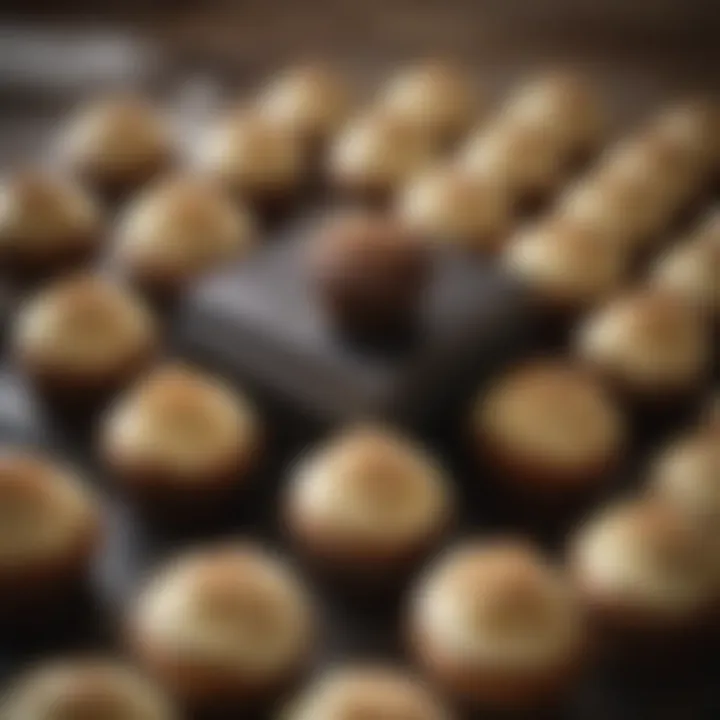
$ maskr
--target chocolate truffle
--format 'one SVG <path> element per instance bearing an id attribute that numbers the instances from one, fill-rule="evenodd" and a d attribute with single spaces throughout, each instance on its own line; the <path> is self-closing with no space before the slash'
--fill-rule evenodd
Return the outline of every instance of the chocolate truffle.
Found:
<path id="1" fill-rule="evenodd" d="M 711 353 L 711 335 L 705 316 L 690 304 L 674 294 L 654 289 L 641 289 L 625 293 L 612 300 L 589 316 L 578 329 L 576 340 L 577 355 L 625 394 L 639 399 L 661 403 L 689 395 L 700 388 L 709 368 Z"/>
<path id="2" fill-rule="evenodd" d="M 97 100 L 81 108 L 69 121 L 60 136 L 58 150 L 69 167 L 102 192 L 112 195 L 122 194 L 136 188 L 167 168 L 172 163 L 175 150 L 170 126 L 162 114 L 145 99 L 132 95 L 118 95 Z"/>
<path id="3" fill-rule="evenodd" d="M 71 596 L 86 583 L 90 570 L 90 566 L 101 539 L 101 511 L 96 497 L 72 471 L 28 451 L 5 449 L 0 453 L 0 607 L 14 619 L 17 614 L 56 611 L 63 595 Z"/>
<path id="4" fill-rule="evenodd" d="M 404 670 L 390 666 L 378 665 L 355 665 L 330 671 L 313 682 L 292 702 L 283 716 L 283 720 L 345 720 L 365 718 L 395 720 L 451 720 L 452 716 L 438 697 L 418 679 Z"/>
<path id="5" fill-rule="evenodd" d="M 603 509 L 585 523 L 571 541 L 570 558 L 572 573 L 591 615 L 602 631 L 600 637 L 638 647 L 638 638 L 680 637 L 699 624 L 707 622 L 718 601 L 718 557 L 704 546 L 704 534 L 668 503 L 652 498 L 643 498 L 619 501 Z"/>
<path id="6" fill-rule="evenodd" d="M 384 202 L 412 176 L 430 164 L 437 154 L 427 136 L 422 130 L 402 119 L 381 111 L 373 111 L 349 122 L 336 138 L 330 149 L 327 172 L 332 185 L 343 194 L 374 202 Z"/>
<path id="7" fill-rule="evenodd" d="M 675 293 L 687 299 L 702 311 L 706 312 L 720 322 L 720 226 L 716 235 L 698 233 L 669 248 L 654 261 L 650 273 L 650 281 L 655 286 Z"/>
<path id="8" fill-rule="evenodd" d="M 601 301 L 617 290 L 624 279 L 628 268 L 628 258 L 624 248 L 611 242 L 582 225 L 558 218 L 552 218 L 540 222 L 520 232 L 510 241 L 504 256 L 504 265 L 513 274 L 525 282 L 544 307 L 552 311 L 574 315 L 578 312 Z"/>
<path id="9" fill-rule="evenodd" d="M 485 252 L 496 250 L 508 233 L 511 220 L 511 207 L 509 195 L 504 185 L 493 177 L 473 174 L 453 166 L 441 166 L 422 173 L 410 181 L 401 194 L 398 201 L 398 216 L 407 227 L 433 243 L 448 243 L 473 252 Z"/>
<path id="10" fill-rule="evenodd" d="M 159 293 L 170 292 L 180 289 L 189 281 L 248 252 L 253 243 L 254 223 L 247 209 L 235 203 L 218 188 L 203 180 L 187 177 L 179 177 L 164 181 L 145 190 L 127 209 L 121 219 L 113 255 L 122 272 L 142 288 Z"/>
<path id="11" fill-rule="evenodd" d="M 652 492 L 667 500 L 679 511 L 684 513 L 692 520 L 697 522 L 720 540 L 717 530 L 720 519 L 720 426 L 711 423 L 677 439 L 659 453 L 652 463 L 650 475 Z"/>
<path id="12" fill-rule="evenodd" d="M 102 658 L 94 659 L 67 659 L 44 664 L 23 676 L 11 686 L 2 707 L 4 720 L 177 720 L 179 716 L 166 696 L 148 680 L 131 668 L 117 661 Z"/>
<path id="13" fill-rule="evenodd" d="M 523 492 L 533 496 L 566 499 L 571 495 L 583 494 L 601 480 L 620 458 L 625 438 L 624 421 L 612 399 L 594 379 L 574 366 L 553 360 L 538 360 L 514 369 L 498 379 L 476 402 L 471 417 L 472 439 L 482 459 L 499 469 L 504 479 Z"/>
<path id="14" fill-rule="evenodd" d="M 454 502 L 449 479 L 441 466 L 418 446 L 393 432 L 378 427 L 364 426 L 348 430 L 301 460 L 292 477 L 286 495 L 284 512 L 291 535 L 308 556 L 338 573 L 363 582 L 369 579 L 387 580 L 410 567 L 433 547 L 447 529 L 452 518 Z"/>
<path id="15" fill-rule="evenodd" d="M 127 488 L 144 497 L 153 499 L 165 510 L 185 499 L 192 510 L 243 483 L 257 462 L 260 445 L 259 421 L 249 401 L 218 378 L 203 375 L 185 366 L 177 364 L 160 366 L 123 395 L 109 411 L 102 426 L 102 454 L 107 465 Z"/>
<path id="16" fill-rule="evenodd" d="M 103 220 L 101 211 L 95 200 L 73 181 L 38 169 L 27 169 L 5 177 L 0 184 L 0 260 L 10 268 L 23 274 L 40 275 L 61 271 L 89 259 L 97 249 L 101 241 Z"/>
<path id="17" fill-rule="evenodd" d="M 321 65 L 311 64 L 288 69 L 272 79 L 259 97 L 258 107 L 262 115 L 271 121 L 289 129 L 311 148 L 316 148 L 337 131 L 347 117 L 351 102 L 349 90 L 343 78 L 339 76 L 329 67 Z"/>
<path id="18" fill-rule="evenodd" d="M 688 162 L 707 180 L 720 170 L 720 105 L 709 99 L 698 98 L 679 103 L 660 113 L 650 126 L 650 131 L 667 150 L 674 153 L 678 160 Z"/>
<path id="19" fill-rule="evenodd" d="M 434 144 L 441 147 L 457 139 L 468 127 L 475 117 L 478 107 L 478 96 L 471 80 L 462 69 L 445 62 L 432 61 L 403 69 L 388 81 L 380 95 L 377 105 L 385 111 L 418 128 L 429 137 Z"/>
<path id="20" fill-rule="evenodd" d="M 380 214 L 359 212 L 341 215 L 326 223 L 315 238 L 310 250 L 310 270 L 316 291 L 332 324 L 352 335 L 382 338 L 405 334 L 414 329 L 419 319 L 420 303 L 430 277 L 430 259 L 425 247 L 401 224 Z"/>
<path id="21" fill-rule="evenodd" d="M 439 686 L 477 709 L 504 711 L 535 710 L 559 703 L 584 664 L 587 641 L 581 609 L 563 575 L 534 549 L 518 541 L 473 542 L 449 552 L 433 564 L 414 589 L 409 613 L 411 642 L 419 662 Z"/>
<path id="22" fill-rule="evenodd" d="M 14 353 L 22 369 L 40 390 L 53 396 L 66 398 L 76 403 L 82 399 L 93 397 L 117 390 L 139 372 L 152 358 L 156 350 L 157 332 L 155 323 L 144 304 L 122 287 L 100 276 L 82 275 L 60 280 L 40 291 L 20 308 L 14 334 Z"/>
<path id="23" fill-rule="evenodd" d="M 460 152 L 459 164 L 472 174 L 492 177 L 504 185 L 518 209 L 531 208 L 552 194 L 564 178 L 563 156 L 547 139 L 541 128 L 531 125 L 496 123 L 489 127 L 484 126 L 469 138 Z"/>
<path id="24" fill-rule="evenodd" d="M 305 153 L 301 141 L 291 130 L 264 117 L 258 112 L 252 112 L 242 108 L 230 111 L 209 132 L 201 149 L 200 163 L 209 175 L 221 183 L 237 198 L 254 204 L 261 210 L 275 210 L 285 205 L 297 196 L 305 180 L 307 166 Z"/>
<path id="25" fill-rule="evenodd" d="M 141 594 L 131 612 L 129 624 L 130 644 L 141 663 L 160 683 L 192 710 L 245 713 L 251 707 L 276 702 L 279 694 L 301 674 L 310 657 L 314 640 L 314 612 L 310 599 L 291 571 L 269 552 L 250 544 L 236 543 L 198 549 L 179 557 L 158 574 Z"/>
<path id="26" fill-rule="evenodd" d="M 585 159 L 597 149 L 603 138 L 605 127 L 605 118 L 601 102 L 591 82 L 580 74 L 567 70 L 560 70 L 545 74 L 529 81 L 512 95 L 501 112 L 501 121 L 511 125 L 518 124 L 533 127 L 542 131 L 546 139 L 561 155 L 566 167 Z"/>

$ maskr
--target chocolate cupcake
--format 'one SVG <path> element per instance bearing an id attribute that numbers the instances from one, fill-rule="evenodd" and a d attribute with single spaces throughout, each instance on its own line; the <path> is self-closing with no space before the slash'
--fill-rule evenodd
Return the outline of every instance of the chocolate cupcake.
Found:
<path id="1" fill-rule="evenodd" d="M 497 380 L 476 402 L 471 415 L 471 442 L 481 461 L 497 470 L 502 481 L 508 483 L 524 497 L 566 503 L 593 493 L 621 458 L 626 436 L 624 420 L 613 400 L 593 378 L 576 367 L 560 361 L 540 360 L 516 368 Z"/>
<path id="2" fill-rule="evenodd" d="M 14 332 L 13 347 L 15 358 L 23 372 L 41 392 L 54 399 L 67 400 L 74 406 L 85 400 L 95 400 L 115 391 L 131 380 L 154 356 L 157 345 L 157 330 L 153 317 L 139 300 L 120 286 L 98 276 L 82 275 L 60 280 L 40 291 L 20 308 Z"/>
<path id="3" fill-rule="evenodd" d="M 553 315 L 571 318 L 575 317 L 581 312 L 607 298 L 621 286 L 628 272 L 628 258 L 624 248 L 593 232 L 585 226 L 559 218 L 554 217 L 542 221 L 520 232 L 510 240 L 504 255 L 504 266 L 528 286 L 543 309 Z"/>
<path id="4" fill-rule="evenodd" d="M 557 70 L 532 79 L 515 91 L 501 111 L 501 122 L 532 127 L 542 131 L 547 142 L 551 144 L 562 157 L 564 168 L 570 169 L 589 158 L 598 148 L 602 142 L 605 131 L 605 117 L 601 101 L 589 79 L 571 70 Z"/>
<path id="5" fill-rule="evenodd" d="M 720 221 L 714 236 L 710 230 L 694 233 L 689 237 L 670 247 L 655 259 L 650 270 L 650 283 L 655 287 L 678 294 L 694 304 L 702 312 L 706 312 L 720 325 Z"/>
<path id="6" fill-rule="evenodd" d="M 29 624 L 45 623 L 49 617 L 66 611 L 66 602 L 80 594 L 87 586 L 91 564 L 101 542 L 102 524 L 100 505 L 93 492 L 70 470 L 29 451 L 6 448 L 0 454 L 0 594 L 1 622 Z"/>
<path id="7" fill-rule="evenodd" d="M 221 713 L 233 717 L 278 701 L 284 690 L 302 674 L 311 656 L 314 636 L 314 615 L 309 598 L 290 570 L 270 553 L 253 545 L 238 543 L 203 548 L 179 557 L 158 574 L 140 595 L 131 612 L 129 624 L 129 642 L 142 666 L 191 711 Z"/>
<path id="8" fill-rule="evenodd" d="M 315 238 L 310 250 L 309 267 L 313 288 L 331 324 L 343 334 L 366 340 L 391 340 L 412 336 L 419 322 L 421 300 L 429 281 L 431 268 L 429 255 L 426 248 L 400 223 L 383 215 L 368 212 L 341 215 L 326 223 Z"/>
<path id="9" fill-rule="evenodd" d="M 166 295 L 178 291 L 190 281 L 241 256 L 249 251 L 254 241 L 254 222 L 248 210 L 232 201 L 218 188 L 203 180 L 189 177 L 176 177 L 151 186 L 132 202 L 121 218 L 119 230 L 115 239 L 114 258 L 121 272 L 137 285 L 153 294 Z"/>
<path id="10" fill-rule="evenodd" d="M 390 431 L 378 427 L 364 426 L 347 431 L 302 459 L 294 472 L 286 493 L 283 513 L 291 536 L 307 557 L 349 582 L 365 587 L 370 580 L 387 583 L 405 575 L 440 539 L 451 523 L 454 507 L 453 493 L 444 469 L 430 456 L 410 441 Z"/>
<path id="11" fill-rule="evenodd" d="M 579 326 L 575 341 L 577 356 L 600 375 L 608 380 L 628 398 L 646 404 L 661 406 L 690 398 L 702 388 L 711 363 L 711 334 L 706 316 L 691 304 L 675 294 L 655 289 L 639 289 L 621 295 L 595 311 Z"/>
<path id="12" fill-rule="evenodd" d="M 357 665 L 332 670 L 310 684 L 288 707 L 282 716 L 282 720 L 348 720 L 352 718 L 381 718 L 409 720 L 451 720 L 452 715 L 437 695 L 418 679 L 404 670 L 390 666 L 378 665 Z"/>
<path id="13" fill-rule="evenodd" d="M 173 163 L 175 151 L 173 133 L 167 121 L 153 105 L 145 99 L 132 95 L 117 95 L 90 102 L 73 115 L 59 137 L 59 152 L 68 167 L 102 193 L 114 197 L 134 190 L 169 167 Z"/>
<path id="14" fill-rule="evenodd" d="M 92 718 L 108 720 L 177 720 L 179 716 L 169 699 L 148 680 L 131 668 L 117 661 L 102 658 L 92 659 L 83 658 L 49 662 L 27 673 L 11 685 L 1 708 L 4 720 L 84 720 Z"/>
<path id="15" fill-rule="evenodd" d="M 543 129 L 530 124 L 510 124 L 496 122 L 489 127 L 483 126 L 468 139 L 460 151 L 458 163 L 471 174 L 493 178 L 504 186 L 512 199 L 514 208 L 521 212 L 534 210 L 552 195 L 564 179 L 565 173 L 562 153 L 547 139 Z"/>
<path id="16" fill-rule="evenodd" d="M 378 104 L 384 111 L 419 129 L 439 148 L 446 147 L 458 139 L 475 119 L 479 108 L 478 95 L 472 81 L 462 69 L 446 62 L 429 61 L 402 70 L 390 79 L 381 91 Z"/>
<path id="17" fill-rule="evenodd" d="M 38 169 L 27 169 L 5 177 L 0 184 L 0 261 L 13 272 L 26 276 L 41 276 L 64 271 L 91 258 L 97 250 L 102 239 L 103 225 L 102 213 L 95 200 L 73 181 Z"/>
<path id="18" fill-rule="evenodd" d="M 664 654 L 646 654 L 648 650 L 671 649 L 675 659 L 681 647 L 715 622 L 718 604 L 718 552 L 708 552 L 704 534 L 677 509 L 657 498 L 642 498 L 619 501 L 601 510 L 580 528 L 570 545 L 570 566 L 577 586 L 596 628 L 598 636 L 610 649 L 637 660 L 644 658 L 653 664 Z"/>
<path id="19" fill-rule="evenodd" d="M 341 195 L 375 204 L 385 204 L 400 187 L 414 175 L 426 167 L 438 156 L 426 133 L 416 126 L 387 112 L 375 110 L 351 120 L 336 137 L 330 149 L 327 165 L 328 182 Z"/>
<path id="20" fill-rule="evenodd" d="M 156 369 L 119 399 L 109 411 L 102 424 L 101 453 L 107 465 L 125 488 L 165 516 L 173 510 L 194 514 L 205 508 L 218 508 L 234 489 L 245 483 L 258 462 L 261 442 L 259 424 L 255 411 L 248 400 L 219 379 L 205 375 L 180 365 L 167 365 Z"/>
<path id="21" fill-rule="evenodd" d="M 351 104 L 351 93 L 344 79 L 335 73 L 331 67 L 317 64 L 310 64 L 290 68 L 274 77 L 260 94 L 257 105 L 261 114 L 272 122 L 283 126 L 299 137 L 308 152 L 320 150 L 325 143 L 341 126 L 347 118 Z"/>
<path id="22" fill-rule="evenodd" d="M 301 140 L 287 127 L 271 121 L 259 113 L 240 108 L 227 112 L 209 132 L 201 149 L 200 163 L 204 170 L 237 198 L 250 204 L 263 213 L 273 213 L 285 208 L 297 199 L 307 180 L 307 158 Z"/>
<path id="23" fill-rule="evenodd" d="M 468 251 L 481 253 L 495 251 L 505 239 L 511 223 L 511 207 L 509 195 L 503 184 L 492 177 L 472 174 L 453 166 L 441 166 L 425 172 L 410 181 L 399 197 L 397 213 L 401 221 L 410 229 L 434 244 L 448 243 Z"/>
<path id="24" fill-rule="evenodd" d="M 410 610 L 410 639 L 416 658 L 436 685 L 478 711 L 538 711 L 559 705 L 584 665 L 588 649 L 583 613 L 567 582 L 560 572 L 531 547 L 516 541 L 479 542 L 474 540 L 452 551 L 433 564 L 414 589 Z"/>

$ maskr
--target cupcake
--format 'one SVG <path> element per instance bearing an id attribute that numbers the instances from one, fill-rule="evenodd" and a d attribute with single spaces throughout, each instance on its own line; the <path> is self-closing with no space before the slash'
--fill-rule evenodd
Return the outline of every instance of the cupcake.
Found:
<path id="1" fill-rule="evenodd" d="M 30 622 L 45 621 L 48 614 L 64 609 L 63 599 L 73 597 L 86 586 L 92 561 L 101 542 L 101 512 L 97 498 L 72 471 L 29 451 L 6 448 L 0 454 L 0 605 L 3 619 L 14 622 L 21 618 Z"/>
<path id="2" fill-rule="evenodd" d="M 157 346 L 157 330 L 153 317 L 139 300 L 120 286 L 98 276 L 82 275 L 63 279 L 41 290 L 20 308 L 14 330 L 13 351 L 21 369 L 41 392 L 58 399 L 64 398 L 75 404 L 84 399 L 94 399 L 115 391 L 132 379 L 154 356 Z"/>
<path id="3" fill-rule="evenodd" d="M 259 210 L 269 212 L 285 207 L 297 198 L 306 180 L 307 161 L 301 140 L 286 126 L 272 122 L 258 112 L 251 112 L 245 109 L 234 109 L 224 115 L 216 125 L 210 129 L 201 148 L 200 164 L 206 172 L 237 198 L 253 205 Z"/>
<path id="4" fill-rule="evenodd" d="M 318 149 L 337 131 L 347 118 L 351 103 L 350 98 L 351 94 L 344 79 L 327 66 L 311 64 L 291 68 L 274 77 L 259 96 L 258 107 L 262 115 L 271 121 L 288 129 L 302 140 L 308 150 Z"/>
<path id="5" fill-rule="evenodd" d="M 103 193 L 115 196 L 135 189 L 168 168 L 174 160 L 175 151 L 173 134 L 167 121 L 155 107 L 143 98 L 131 95 L 118 95 L 99 99 L 84 106 L 70 119 L 59 138 L 59 151 L 65 163 L 91 185 Z"/>
<path id="6" fill-rule="evenodd" d="M 695 234 L 670 247 L 653 262 L 650 271 L 650 283 L 655 287 L 678 294 L 715 319 L 716 322 L 720 322 L 720 223 L 716 237 L 711 236 L 709 232 Z"/>
<path id="7" fill-rule="evenodd" d="M 185 502 L 187 510 L 194 513 L 207 504 L 214 506 L 232 490 L 245 482 L 258 461 L 261 433 L 255 411 L 247 399 L 217 378 L 206 376 L 181 365 L 165 365 L 155 370 L 119 398 L 104 419 L 101 430 L 101 452 L 106 464 L 126 489 L 151 503 L 164 514 Z"/>
<path id="8" fill-rule="evenodd" d="M 417 659 L 431 679 L 445 691 L 478 711 L 536 711 L 558 705 L 581 670 L 587 654 L 587 642 L 583 613 L 567 582 L 560 572 L 531 547 L 516 541 L 479 542 L 475 540 L 449 552 L 430 567 L 414 589 L 409 614 L 411 644 Z"/>
<path id="9" fill-rule="evenodd" d="M 121 271 L 139 286 L 156 294 L 167 294 L 180 289 L 190 281 L 247 253 L 253 244 L 254 223 L 247 209 L 232 202 L 221 190 L 202 180 L 186 177 L 179 177 L 166 180 L 145 190 L 127 209 L 121 219 L 115 243 L 114 258 Z"/>
<path id="10" fill-rule="evenodd" d="M 377 110 L 350 121 L 336 137 L 329 151 L 327 170 L 329 183 L 341 194 L 375 203 L 383 203 L 392 198 L 393 193 L 415 174 L 430 164 L 437 155 L 426 134 L 416 126 L 386 112 Z"/>
<path id="11" fill-rule="evenodd" d="M 497 380 L 475 402 L 471 415 L 471 441 L 482 463 L 487 463 L 499 472 L 502 480 L 530 498 L 567 502 L 572 498 L 582 497 L 594 490 L 621 458 L 625 437 L 624 421 L 612 399 L 594 379 L 574 366 L 553 360 L 539 360 L 512 370 Z"/>
<path id="12" fill-rule="evenodd" d="M 559 214 L 606 236 L 609 240 L 625 246 L 630 251 L 640 256 L 651 246 L 657 246 L 665 232 L 670 229 L 674 217 L 683 205 L 688 186 L 681 176 L 666 167 L 661 157 L 655 154 L 649 144 L 634 140 L 617 147 L 603 160 L 596 171 L 568 189 L 560 201 Z"/>
<path id="13" fill-rule="evenodd" d="M 356 665 L 330 671 L 309 685 L 289 706 L 282 716 L 282 720 L 338 720 L 386 718 L 390 720 L 451 720 L 452 716 L 441 700 L 419 680 L 404 670 L 390 666 L 378 665 Z"/>
<path id="14" fill-rule="evenodd" d="M 2 704 L 2 717 L 6 720 L 89 720 L 93 718 L 108 720 L 175 720 L 179 717 L 171 703 L 159 689 L 133 669 L 117 661 L 105 659 L 83 659 L 60 660 L 44 664 L 27 673 L 11 685 Z"/>
<path id="15" fill-rule="evenodd" d="M 5 177 L 0 184 L 0 261 L 13 271 L 31 275 L 45 275 L 64 270 L 88 260 L 96 251 L 102 239 L 103 223 L 102 213 L 95 200 L 73 181 L 37 169 L 27 169 Z"/>
<path id="16" fill-rule="evenodd" d="M 129 620 L 129 642 L 140 664 L 191 711 L 245 713 L 251 709 L 277 702 L 283 691 L 299 677 L 311 657 L 314 634 L 313 609 L 304 589 L 286 566 L 267 551 L 248 544 L 236 543 L 194 550 L 171 563 L 155 577 L 140 595 L 132 609 Z"/>
<path id="17" fill-rule="evenodd" d="M 675 440 L 659 453 L 652 463 L 650 473 L 650 491 L 665 499 L 677 510 L 685 514 L 713 537 L 720 548 L 720 534 L 718 530 L 720 518 L 720 425 L 713 424 L 712 419 L 707 426 L 703 426 Z"/>
<path id="18" fill-rule="evenodd" d="M 390 339 L 411 334 L 419 323 L 421 302 L 430 278 L 430 259 L 426 249 L 402 224 L 381 214 L 360 212 L 340 215 L 325 224 L 311 243 L 309 261 L 310 280 L 320 303 L 331 325 L 345 334 L 368 339 Z"/>
<path id="19" fill-rule="evenodd" d="M 573 317 L 588 308 L 607 298 L 618 289 L 624 280 L 628 269 L 628 257 L 623 248 L 582 225 L 558 218 L 549 218 L 522 230 L 510 240 L 504 255 L 504 266 L 529 287 L 534 297 L 544 309 L 554 314 Z"/>
<path id="20" fill-rule="evenodd" d="M 712 100 L 699 98 L 685 101 L 667 108 L 656 117 L 650 126 L 650 131 L 668 151 L 674 153 L 678 160 L 688 163 L 697 170 L 700 176 L 706 179 L 716 176 L 720 168 L 720 106 Z"/>
<path id="21" fill-rule="evenodd" d="M 433 547 L 447 529 L 452 519 L 454 502 L 450 482 L 443 468 L 419 447 L 395 433 L 376 427 L 365 426 L 347 431 L 302 459 L 292 475 L 284 500 L 284 516 L 291 536 L 307 557 L 347 579 L 364 585 L 369 580 L 387 581 L 404 574 Z"/>
<path id="22" fill-rule="evenodd" d="M 479 131 L 472 135 L 461 149 L 458 160 L 460 165 L 471 174 L 494 178 L 506 188 L 513 201 L 513 205 L 520 210 L 533 209 L 553 194 L 564 178 L 562 155 L 547 139 L 541 128 L 529 125 L 495 122 L 490 128 L 482 126 Z"/>
<path id="23" fill-rule="evenodd" d="M 673 653 L 698 630 L 706 625 L 717 610 L 718 594 L 718 553 L 707 551 L 702 533 L 669 503 L 653 498 L 621 500 L 603 509 L 581 526 L 570 544 L 570 562 L 572 574 L 601 638 L 614 650 L 617 644 L 625 652 L 635 652 L 657 646 L 658 641 L 666 642 Z"/>
<path id="24" fill-rule="evenodd" d="M 567 168 L 587 159 L 601 144 L 605 129 L 605 119 L 601 101 L 589 80 L 580 74 L 565 70 L 560 70 L 537 77 L 519 88 L 510 98 L 501 112 L 501 121 L 513 125 L 529 126 L 542 131 L 546 140 L 562 155 L 563 165 Z"/>
<path id="25" fill-rule="evenodd" d="M 380 93 L 378 104 L 384 111 L 421 130 L 436 146 L 441 148 L 457 140 L 475 118 L 478 108 L 477 94 L 472 82 L 462 69 L 445 62 L 431 61 L 403 69 L 389 80 Z"/>
<path id="26" fill-rule="evenodd" d="M 489 176 L 474 175 L 456 167 L 441 166 L 422 173 L 410 181 L 399 196 L 397 213 L 401 221 L 410 229 L 433 243 L 447 243 L 472 252 L 493 252 L 503 242 L 511 224 L 511 207 L 508 194 L 502 183 Z"/>
<path id="27" fill-rule="evenodd" d="M 592 368 L 607 379 L 625 395 L 643 402 L 658 404 L 690 397 L 702 387 L 711 362 L 711 334 L 704 314 L 675 294 L 653 289 L 639 289 L 619 296 L 594 312 L 579 326 L 575 342 L 577 355 Z"/>

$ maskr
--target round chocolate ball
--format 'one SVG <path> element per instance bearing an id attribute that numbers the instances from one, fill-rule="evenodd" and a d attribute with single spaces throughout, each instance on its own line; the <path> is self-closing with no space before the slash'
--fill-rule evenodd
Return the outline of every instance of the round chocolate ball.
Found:
<path id="1" fill-rule="evenodd" d="M 446 692 L 478 710 L 497 711 L 538 711 L 560 703 L 585 663 L 587 651 L 587 635 L 581 608 L 562 573 L 532 547 L 518 541 L 471 541 L 447 553 L 432 565 L 414 588 L 409 614 L 411 644 L 417 659 L 432 680 Z"/>
<path id="2" fill-rule="evenodd" d="M 421 301 L 430 277 L 431 264 L 429 255 L 422 243 L 400 223 L 381 214 L 360 212 L 341 215 L 327 222 L 315 238 L 310 249 L 309 261 L 312 283 L 325 312 L 334 326 L 353 335 L 382 338 L 405 334 L 415 329 L 419 318 Z"/>

